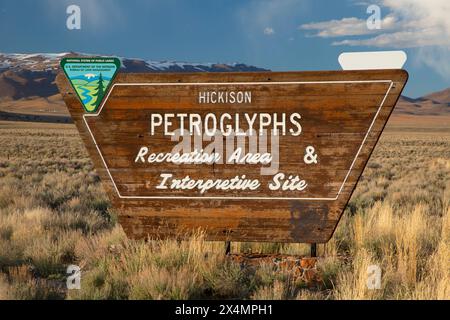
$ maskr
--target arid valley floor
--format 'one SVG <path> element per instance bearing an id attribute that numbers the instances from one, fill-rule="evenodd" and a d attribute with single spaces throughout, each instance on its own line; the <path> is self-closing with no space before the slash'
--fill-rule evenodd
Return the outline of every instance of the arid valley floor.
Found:
<path id="1" fill-rule="evenodd" d="M 435 126 L 432 119 L 420 125 L 403 125 L 401 120 L 390 122 L 372 156 L 333 238 L 327 245 L 319 245 L 319 259 L 312 272 L 298 271 L 295 261 L 310 252 L 307 244 L 232 243 L 232 257 L 225 256 L 222 242 L 206 242 L 201 232 L 187 241 L 136 241 L 127 239 L 119 224 L 74 126 L 70 124 L 39 124 L 28 122 L 0 122 L 0 299 L 189 299 L 200 298 L 287 299 L 450 299 L 450 130 L 444 126 Z M 66 269 L 72 263 L 82 268 L 81 290 L 66 290 Z M 368 265 L 378 265 L 382 271 L 381 289 L 369 290 L 366 285 Z M 239 258 L 238 253 L 272 254 L 267 258 L 249 262 Z M 277 261 L 285 261 L 287 256 L 294 262 L 291 267 L 281 267 Z"/>

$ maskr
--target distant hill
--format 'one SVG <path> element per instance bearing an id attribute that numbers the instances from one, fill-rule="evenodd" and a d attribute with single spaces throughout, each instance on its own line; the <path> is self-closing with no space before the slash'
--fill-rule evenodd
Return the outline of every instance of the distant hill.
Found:
<path id="1" fill-rule="evenodd" d="M 417 128 L 419 127 L 433 129 L 446 130 L 450 130 L 450 88 L 438 92 L 432 93 L 416 99 L 401 96 L 389 121 L 388 125 L 392 127 L 400 127 Z"/>
<path id="2" fill-rule="evenodd" d="M 0 120 L 6 118 L 5 114 L 10 113 L 7 119 L 14 119 L 13 114 L 25 114 L 17 120 L 30 119 L 38 120 L 41 115 L 51 120 L 54 115 L 60 122 L 63 117 L 67 117 L 67 121 L 71 121 L 67 109 L 62 100 L 55 83 L 55 78 L 59 70 L 59 62 L 63 57 L 72 56 L 90 56 L 79 53 L 71 52 L 70 53 L 30 54 L 0 54 Z M 429 117 L 430 123 L 442 126 L 450 125 L 450 88 L 444 90 L 428 94 L 420 98 L 414 99 L 402 96 L 397 104 L 390 122 L 401 124 L 410 121 L 425 121 L 423 117 Z M 265 69 L 240 63 L 225 64 L 217 63 L 196 63 L 165 61 L 154 61 L 126 58 L 121 58 L 122 66 L 120 72 L 164 73 L 171 72 L 236 72 L 269 71 Z"/>
<path id="3" fill-rule="evenodd" d="M 70 116 L 63 102 L 55 83 L 55 78 L 60 69 L 59 64 L 62 57 L 92 56 L 73 52 L 67 53 L 5 54 L 0 52 L 0 112 L 0 120 L 7 118 L 4 113 L 47 116 Z M 155 61 L 125 58 L 121 57 L 122 66 L 120 72 L 128 73 L 132 72 L 151 73 L 186 72 L 238 72 L 267 71 L 269 70 L 240 63 L 225 64 L 221 63 L 198 63 L 163 61 Z M 40 118 L 26 116 L 18 120 Z M 15 116 L 9 114 L 8 119 L 13 119 Z M 47 117 L 44 119 L 53 119 Z"/>
<path id="4" fill-rule="evenodd" d="M 394 114 L 414 115 L 433 116 L 450 116 L 450 101 L 446 103 L 444 99 L 440 101 L 429 98 L 436 94 L 440 94 L 438 93 L 433 93 L 418 99 L 413 99 L 402 96 L 399 100 L 394 110 Z"/>
<path id="5" fill-rule="evenodd" d="M 58 93 L 54 80 L 59 70 L 59 63 L 61 58 L 69 56 L 83 56 L 82 54 L 76 53 L 40 54 L 4 54 L 0 53 L 0 100 L 14 100 L 36 96 L 41 97 L 49 97 Z M 172 72 L 223 72 L 256 71 L 268 71 L 265 69 L 259 68 L 240 63 L 226 64 L 174 62 L 166 61 L 161 62 L 124 58 L 120 58 L 122 63 L 121 72 L 163 73 Z"/>
<path id="6" fill-rule="evenodd" d="M 450 88 L 448 88 L 441 91 L 435 92 L 431 94 L 425 96 L 424 98 L 435 102 L 449 105 L 450 103 Z"/>

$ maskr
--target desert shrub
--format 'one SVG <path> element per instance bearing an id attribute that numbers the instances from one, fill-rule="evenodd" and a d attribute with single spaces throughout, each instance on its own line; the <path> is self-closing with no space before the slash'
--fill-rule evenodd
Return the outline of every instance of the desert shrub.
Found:
<path id="1" fill-rule="evenodd" d="M 446 133 L 433 134 L 417 133 L 384 133 L 367 166 L 333 237 L 326 245 L 320 245 L 317 271 L 321 281 L 318 285 L 310 286 L 290 273 L 277 270 L 272 263 L 245 265 L 224 256 L 223 242 L 206 242 L 201 232 L 184 241 L 164 240 L 139 241 L 128 239 L 120 226 L 78 135 L 74 127 L 59 128 L 0 129 L 0 269 L 0 299 L 212 299 L 216 298 L 271 299 L 448 299 L 450 295 L 449 263 L 450 247 L 450 135 Z M 232 251 L 236 253 L 271 253 L 307 256 L 310 246 L 302 244 L 255 243 L 232 243 Z M 65 285 L 65 270 L 70 263 L 82 268 L 81 290 L 66 290 Z M 367 290 L 367 266 L 377 264 L 382 270 L 381 290 Z"/>

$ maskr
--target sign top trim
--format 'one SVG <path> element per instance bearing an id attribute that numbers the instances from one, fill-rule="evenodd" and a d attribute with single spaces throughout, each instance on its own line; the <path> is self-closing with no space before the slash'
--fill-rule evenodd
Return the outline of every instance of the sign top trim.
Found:
<path id="1" fill-rule="evenodd" d="M 96 113 L 87 114 L 84 116 L 98 116 L 101 112 L 103 108 L 111 93 L 116 86 L 190 86 L 213 85 L 278 85 L 301 84 L 328 84 L 351 83 L 388 83 L 393 84 L 393 80 L 347 80 L 349 81 L 341 80 L 335 81 L 288 81 L 254 82 L 198 82 L 180 83 L 170 82 L 166 83 L 162 82 L 150 83 L 116 83 L 112 86 L 105 99 Z"/>

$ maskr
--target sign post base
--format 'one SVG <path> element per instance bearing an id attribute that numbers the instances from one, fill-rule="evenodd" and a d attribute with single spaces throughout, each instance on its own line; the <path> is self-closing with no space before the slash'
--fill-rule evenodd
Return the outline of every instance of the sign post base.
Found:
<path id="1" fill-rule="evenodd" d="M 311 243 L 310 246 L 310 254 L 311 258 L 313 258 L 317 257 L 317 244 L 315 243 Z"/>
<path id="2" fill-rule="evenodd" d="M 225 255 L 228 255 L 226 256 L 230 255 L 231 251 L 231 242 L 229 241 L 225 241 Z"/>

